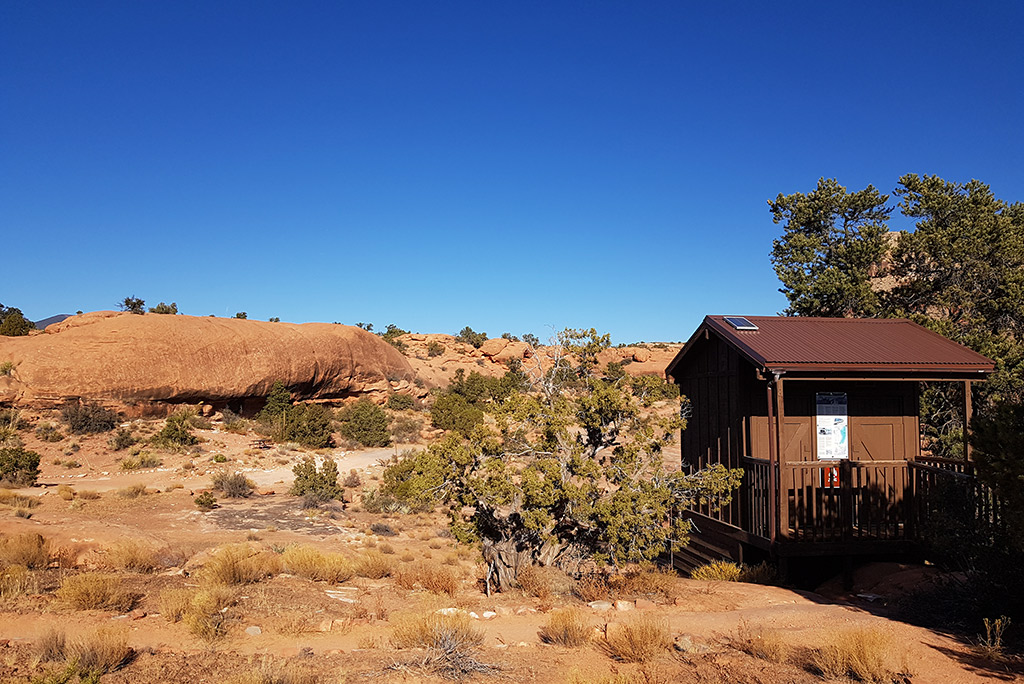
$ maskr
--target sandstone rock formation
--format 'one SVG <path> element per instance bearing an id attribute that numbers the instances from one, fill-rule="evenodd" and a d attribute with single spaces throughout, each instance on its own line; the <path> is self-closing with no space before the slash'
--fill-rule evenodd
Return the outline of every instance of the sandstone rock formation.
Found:
<path id="1" fill-rule="evenodd" d="M 323 400 L 369 395 L 382 399 L 390 391 L 414 391 L 415 373 L 404 356 L 380 338 L 355 327 L 321 323 L 293 324 L 194 316 L 97 312 L 76 316 L 48 327 L 45 332 L 24 337 L 0 337 L 0 363 L 13 362 L 13 370 L 0 377 L 0 402 L 21 404 L 48 403 L 72 396 L 122 402 L 177 402 L 229 404 L 266 396 L 276 379 L 285 383 L 297 398 Z"/>

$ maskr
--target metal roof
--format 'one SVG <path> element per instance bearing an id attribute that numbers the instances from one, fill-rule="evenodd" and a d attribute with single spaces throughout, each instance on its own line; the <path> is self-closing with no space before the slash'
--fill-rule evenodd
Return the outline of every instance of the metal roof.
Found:
<path id="1" fill-rule="evenodd" d="M 906 319 L 875 319 L 745 316 L 758 330 L 737 330 L 725 321 L 726 316 L 707 316 L 698 330 L 668 367 L 669 374 L 699 338 L 702 330 L 709 329 L 733 346 L 757 366 L 772 371 L 854 371 L 958 373 L 973 372 L 984 373 L 993 371 L 994 363 L 986 357 Z"/>

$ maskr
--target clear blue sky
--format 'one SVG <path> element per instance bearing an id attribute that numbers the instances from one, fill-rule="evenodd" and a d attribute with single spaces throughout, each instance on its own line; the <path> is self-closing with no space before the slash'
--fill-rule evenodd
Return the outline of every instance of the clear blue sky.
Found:
<path id="1" fill-rule="evenodd" d="M 852 190 L 873 184 L 888 193 L 907 172 L 986 181 L 1006 201 L 1024 201 L 1024 2 L 251 2 L 60 2 L 8 0 L 0 4 L 0 303 L 19 307 L 32 319 L 81 310 L 110 309 L 127 295 L 176 303 L 182 313 L 307 321 L 395 323 L 417 332 L 455 332 L 467 325 L 492 334 L 533 332 L 545 338 L 552 327 L 597 327 L 618 342 L 686 339 L 705 313 L 773 314 L 785 306 L 767 255 L 777 233 L 765 201 L 781 192 L 811 191 L 819 177 L 835 177 Z"/>

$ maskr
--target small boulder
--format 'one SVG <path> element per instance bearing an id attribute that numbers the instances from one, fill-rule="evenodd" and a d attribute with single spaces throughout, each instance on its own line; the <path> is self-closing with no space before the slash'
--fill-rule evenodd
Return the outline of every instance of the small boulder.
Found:
<path id="1" fill-rule="evenodd" d="M 633 352 L 632 357 L 634 362 L 640 363 L 644 363 L 650 360 L 651 356 L 651 352 L 645 348 L 638 348 Z"/>
<path id="2" fill-rule="evenodd" d="M 479 352 L 483 355 L 489 357 L 493 357 L 501 352 L 508 346 L 510 341 L 503 338 L 487 339 L 479 348 Z"/>
<path id="3" fill-rule="evenodd" d="M 253 625 L 248 627 L 244 630 L 247 635 L 252 636 L 259 636 L 262 632 L 261 627 Z"/>
<path id="4" fill-rule="evenodd" d="M 602 611 L 606 611 L 610 610 L 614 607 L 612 603 L 608 601 L 595 601 L 588 603 L 589 607 L 595 610 Z"/>
<path id="5" fill-rule="evenodd" d="M 614 604 L 615 610 L 622 612 L 633 610 L 635 606 L 633 602 L 622 600 L 617 600 Z"/>

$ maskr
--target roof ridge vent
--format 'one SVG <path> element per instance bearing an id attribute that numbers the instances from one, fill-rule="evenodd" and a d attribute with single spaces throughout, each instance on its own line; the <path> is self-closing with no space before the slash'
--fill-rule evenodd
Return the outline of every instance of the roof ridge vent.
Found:
<path id="1" fill-rule="evenodd" d="M 740 316 L 724 316 L 723 320 L 736 330 L 749 331 L 755 331 L 759 330 L 758 326 L 749 321 L 746 317 Z"/>

